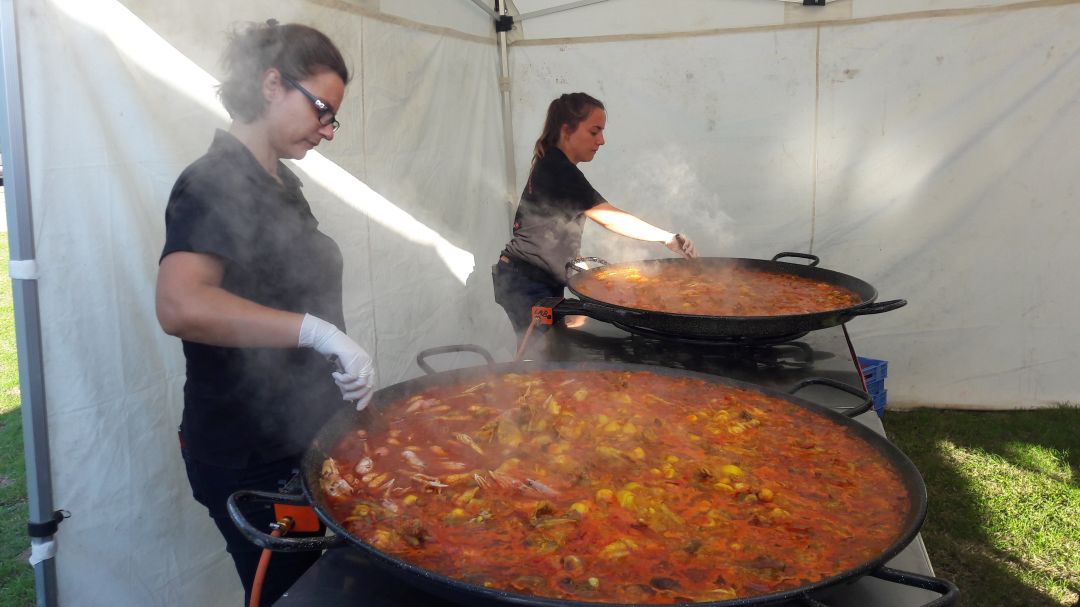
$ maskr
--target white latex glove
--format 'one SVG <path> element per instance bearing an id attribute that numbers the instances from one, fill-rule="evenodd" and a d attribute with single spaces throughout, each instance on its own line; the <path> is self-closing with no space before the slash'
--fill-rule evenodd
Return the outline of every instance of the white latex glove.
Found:
<path id="1" fill-rule="evenodd" d="M 311 347 L 329 360 L 336 361 L 340 370 L 331 374 L 342 394 L 344 400 L 355 402 L 357 410 L 362 410 L 369 404 L 374 390 L 374 366 L 371 357 L 354 341 L 332 324 L 309 314 L 305 314 L 300 330 L 298 347 Z"/>
<path id="2" fill-rule="evenodd" d="M 683 234 L 674 234 L 668 241 L 664 243 L 667 248 L 687 259 L 697 257 L 696 251 L 693 243 L 689 237 Z"/>

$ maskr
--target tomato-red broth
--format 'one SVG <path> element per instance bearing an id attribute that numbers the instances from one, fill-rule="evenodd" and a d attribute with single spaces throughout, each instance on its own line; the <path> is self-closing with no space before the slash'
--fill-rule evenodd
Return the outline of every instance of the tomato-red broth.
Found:
<path id="1" fill-rule="evenodd" d="M 573 289 L 585 297 L 623 307 L 661 312 L 714 316 L 732 316 L 745 317 L 778 316 L 825 312 L 854 306 L 862 302 L 860 296 L 848 289 L 825 282 L 785 273 L 775 273 L 734 266 L 718 268 L 688 262 L 682 264 L 622 265 L 596 269 L 575 284 Z"/>
<path id="2" fill-rule="evenodd" d="M 472 384 L 433 387 L 384 409 L 391 428 L 377 437 L 362 429 L 345 435 L 324 464 L 320 485 L 334 516 L 350 533 L 383 552 L 444 575 L 481 586 L 547 597 L 604 602 L 649 602 L 717 601 L 781 591 L 806 585 L 857 566 L 878 555 L 897 538 L 909 507 L 907 492 L 889 462 L 839 425 L 783 400 L 754 391 L 689 378 L 634 371 L 547 371 L 494 376 Z"/>

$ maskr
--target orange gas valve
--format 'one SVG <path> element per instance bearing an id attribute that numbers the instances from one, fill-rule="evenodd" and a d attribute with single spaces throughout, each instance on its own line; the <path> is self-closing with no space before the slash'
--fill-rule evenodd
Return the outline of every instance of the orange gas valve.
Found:
<path id="1" fill-rule="evenodd" d="M 542 299 L 536 302 L 532 308 L 532 317 L 541 325 L 552 325 L 554 320 L 554 308 L 562 302 L 564 298 L 555 297 Z"/>
<path id="2" fill-rule="evenodd" d="M 301 506 L 282 504 L 274 504 L 274 508 L 275 520 L 280 521 L 285 517 L 289 517 L 295 522 L 291 532 L 315 532 L 319 530 L 320 526 L 320 522 L 314 510 L 309 506 Z"/>

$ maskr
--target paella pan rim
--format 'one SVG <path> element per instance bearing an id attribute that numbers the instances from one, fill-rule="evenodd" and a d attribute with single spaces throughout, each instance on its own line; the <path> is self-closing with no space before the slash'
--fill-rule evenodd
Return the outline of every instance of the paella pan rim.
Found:
<path id="1" fill-rule="evenodd" d="M 692 260 L 677 258 L 667 258 L 615 263 L 579 272 L 569 278 L 567 288 L 581 300 L 616 310 L 623 310 L 636 314 L 661 315 L 675 321 L 693 322 L 698 321 L 718 321 L 735 324 L 748 324 L 770 322 L 795 323 L 826 320 L 831 316 L 849 316 L 874 303 L 878 295 L 876 288 L 859 278 L 824 268 L 802 264 L 753 258 L 705 257 Z M 645 264 L 654 265 L 688 264 L 749 267 L 770 273 L 789 273 L 798 276 L 816 279 L 852 290 L 860 297 L 860 302 L 852 306 L 804 313 L 744 316 L 726 316 L 682 313 L 623 306 L 588 296 L 578 290 L 576 285 L 585 280 L 585 277 L 598 270 Z"/>
<path id="2" fill-rule="evenodd" d="M 849 433 L 876 450 L 894 469 L 908 493 L 910 508 L 894 541 L 876 556 L 856 566 L 811 583 L 783 591 L 709 602 L 675 603 L 700 607 L 730 607 L 774 605 L 816 593 L 844 581 L 853 581 L 881 567 L 910 544 L 922 526 L 927 511 L 927 493 L 922 477 L 910 459 L 894 445 L 868 427 L 829 408 L 789 394 L 754 384 L 716 375 L 678 369 L 640 364 L 597 362 L 552 363 L 516 362 L 451 370 L 403 381 L 377 391 L 370 406 L 379 407 L 432 386 L 499 374 L 562 370 L 601 371 L 642 371 L 660 375 L 696 378 L 737 388 L 753 390 L 785 401 L 845 427 Z M 622 607 L 668 605 L 673 603 L 615 603 L 554 598 L 483 587 L 421 567 L 383 552 L 350 533 L 332 517 L 319 489 L 319 476 L 323 462 L 343 434 L 355 428 L 359 419 L 355 411 L 346 408 L 327 422 L 304 455 L 302 467 L 302 492 L 327 528 L 370 556 L 375 564 L 405 582 L 418 585 L 428 592 L 462 604 L 523 605 L 538 607 Z"/>

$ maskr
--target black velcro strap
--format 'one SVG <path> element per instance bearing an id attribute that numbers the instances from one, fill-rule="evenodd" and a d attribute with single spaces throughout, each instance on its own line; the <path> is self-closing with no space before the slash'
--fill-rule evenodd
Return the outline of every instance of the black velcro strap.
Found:
<path id="1" fill-rule="evenodd" d="M 70 512 L 63 510 L 58 510 L 53 513 L 52 519 L 48 522 L 40 523 L 28 522 L 28 533 L 31 538 L 37 538 L 48 537 L 56 534 L 60 523 L 65 519 L 70 517 Z"/>

